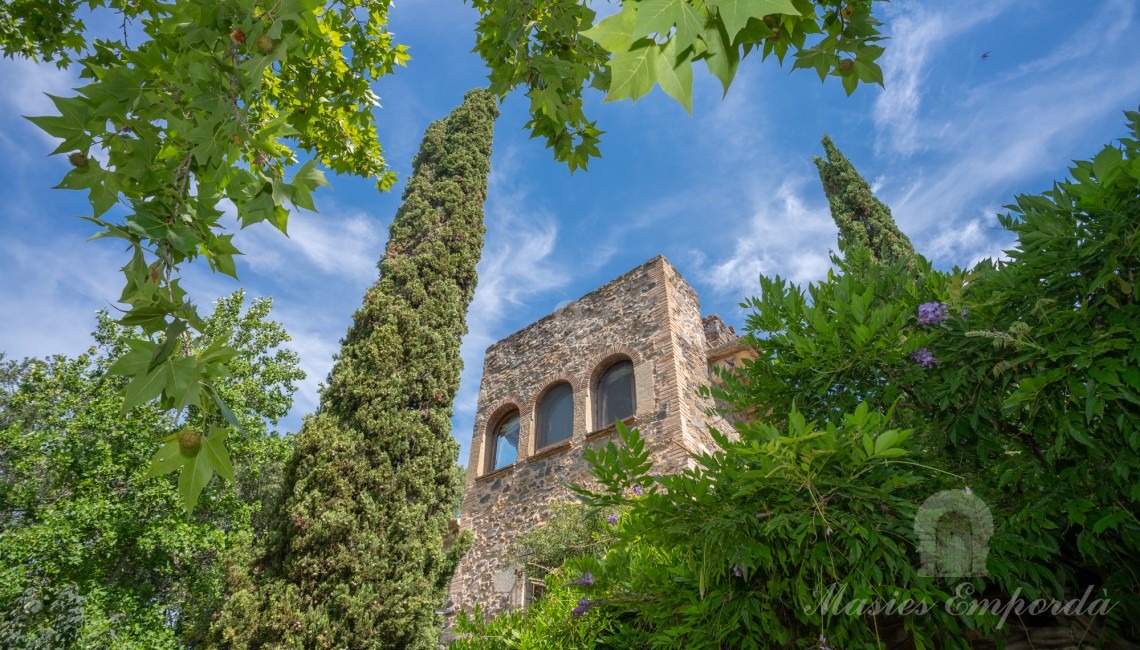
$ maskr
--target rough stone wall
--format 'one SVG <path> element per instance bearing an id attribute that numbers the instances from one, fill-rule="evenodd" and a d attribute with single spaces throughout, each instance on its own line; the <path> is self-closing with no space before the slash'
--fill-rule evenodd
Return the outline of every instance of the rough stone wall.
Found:
<path id="1" fill-rule="evenodd" d="M 598 376 L 616 360 L 626 358 L 633 362 L 636 397 L 635 413 L 630 423 L 639 426 L 658 473 L 676 472 L 691 463 L 691 454 L 707 450 L 714 444 L 706 431 L 710 419 L 703 411 L 712 404 L 697 394 L 698 387 L 709 382 L 708 344 L 696 294 L 663 257 L 657 257 L 559 310 L 489 347 L 486 354 L 469 460 L 468 477 L 460 525 L 474 533 L 474 545 L 458 567 L 450 589 L 451 607 L 469 610 L 478 602 L 487 613 L 524 604 L 525 590 L 521 567 L 511 565 L 505 554 L 512 539 L 546 519 L 551 502 L 569 499 L 566 483 L 585 482 L 589 471 L 580 454 L 584 448 L 604 445 L 614 436 L 612 426 L 598 429 L 593 422 L 593 389 Z M 574 422 L 572 438 L 544 449 L 535 449 L 536 407 L 547 389 L 563 380 L 573 388 Z M 489 434 L 506 415 L 516 410 L 520 417 L 519 452 L 515 464 L 494 472 L 487 472 Z"/>
<path id="2" fill-rule="evenodd" d="M 723 345 L 735 342 L 737 338 L 734 329 L 723 322 L 719 316 L 713 314 L 702 319 L 706 346 L 710 351 Z"/>

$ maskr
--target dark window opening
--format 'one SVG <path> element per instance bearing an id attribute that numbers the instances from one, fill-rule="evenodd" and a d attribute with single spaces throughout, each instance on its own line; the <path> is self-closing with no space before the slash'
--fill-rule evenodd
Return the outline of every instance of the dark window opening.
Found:
<path id="1" fill-rule="evenodd" d="M 623 420 L 633 415 L 635 411 L 635 393 L 633 365 L 629 360 L 614 363 L 600 376 L 596 386 L 595 431 L 614 425 L 616 420 Z"/>
<path id="2" fill-rule="evenodd" d="M 529 582 L 526 597 L 526 605 L 529 606 L 539 601 L 544 596 L 545 590 L 545 584 L 541 582 Z"/>
<path id="3" fill-rule="evenodd" d="M 536 444 L 536 449 L 540 449 L 570 438 L 573 430 L 573 396 L 571 386 L 566 383 L 559 383 L 548 391 L 541 400 L 538 409 L 538 420 Z"/>

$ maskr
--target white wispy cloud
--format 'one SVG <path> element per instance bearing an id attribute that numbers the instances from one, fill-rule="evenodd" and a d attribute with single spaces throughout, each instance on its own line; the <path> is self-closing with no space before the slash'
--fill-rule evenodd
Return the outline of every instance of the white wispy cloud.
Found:
<path id="1" fill-rule="evenodd" d="M 94 329 L 96 312 L 102 309 L 111 310 L 121 290 L 122 278 L 119 269 L 124 261 L 108 246 L 89 243 L 74 235 L 52 237 L 51 254 L 47 255 L 35 239 L 33 245 L 15 238 L 0 240 L 0 255 L 3 259 L 4 282 L 0 284 L 0 305 L 4 306 L 5 317 L 0 319 L 0 350 L 12 357 L 45 356 L 55 354 L 77 354 L 92 345 L 90 334 Z"/>
<path id="2" fill-rule="evenodd" d="M 965 226 L 977 217 L 977 211 L 1011 202 L 1018 193 L 1037 193 L 1048 186 L 1025 186 L 1026 180 L 1051 171 L 1060 178 L 1065 159 L 1093 156 L 1097 150 L 1079 151 L 1075 147 L 1086 135 L 1082 127 L 1105 119 L 1140 99 L 1140 71 L 1134 56 L 1130 65 L 1104 66 L 1071 65 L 1028 83 L 1012 84 L 996 81 L 968 94 L 954 116 L 944 117 L 953 125 L 944 136 L 930 140 L 934 155 L 930 161 L 915 167 L 916 173 L 898 176 L 901 182 L 886 193 L 897 218 L 911 226 L 911 233 L 923 246 L 930 245 L 932 256 L 953 251 L 976 251 L 976 232 Z M 942 263 L 966 263 L 965 259 L 941 258 Z M 952 246 L 946 240 L 956 232 L 960 241 Z M 988 223 L 997 226 L 990 211 Z"/>
<path id="3" fill-rule="evenodd" d="M 3 150 L 7 164 L 25 166 L 34 164 L 57 146 L 60 140 L 52 137 L 24 117 L 31 117 L 58 114 L 48 94 L 67 97 L 75 94 L 72 88 L 78 85 L 78 80 L 70 71 L 57 68 L 54 64 L 33 62 L 26 59 L 0 58 L 0 113 L 0 146 Z"/>
<path id="4" fill-rule="evenodd" d="M 552 220 L 547 219 L 533 224 L 518 224 L 512 230 L 509 239 L 488 242 L 478 268 L 479 276 L 478 286 L 467 316 L 469 332 L 463 339 L 462 352 L 464 367 L 461 387 L 456 403 L 456 414 L 460 417 L 473 417 L 478 399 L 478 380 L 481 375 L 483 358 L 486 348 L 509 333 L 501 327 L 509 318 L 511 310 L 520 310 L 526 307 L 528 301 L 548 291 L 565 285 L 569 278 L 557 271 L 550 258 L 555 249 L 557 230 Z M 456 435 L 461 440 L 470 433 L 457 428 Z"/>
<path id="5" fill-rule="evenodd" d="M 50 63 L 38 63 L 22 58 L 2 58 L 0 62 L 0 76 L 5 80 L 0 86 L 0 107 L 22 116 L 37 116 L 55 113 L 54 105 L 47 95 L 68 96 L 75 94 L 72 88 L 77 85 L 78 79 L 66 69 L 60 69 Z"/>
<path id="6" fill-rule="evenodd" d="M 121 291 L 123 257 L 110 242 L 89 243 L 84 240 L 91 233 L 75 227 L 79 222 L 67 213 L 57 214 L 61 208 L 74 214 L 86 212 L 86 192 L 57 192 L 49 198 L 43 195 L 70 169 L 65 161 L 46 157 L 60 142 L 23 117 L 57 114 L 49 95 L 71 96 L 79 82 L 72 72 L 49 63 L 37 63 L 21 58 L 2 58 L 0 64 L 0 146 L 12 185 L 6 188 L 1 218 L 6 236 L 0 240 L 0 269 L 6 282 L 0 283 L 0 301 L 5 317 L 0 320 L 0 349 L 13 358 L 78 353 L 89 347 L 97 310 L 112 309 Z"/>
<path id="7" fill-rule="evenodd" d="M 975 217 L 971 219 L 941 224 L 935 232 L 927 235 L 918 246 L 921 253 L 929 259 L 942 261 L 946 265 L 956 265 L 966 269 L 987 258 L 997 260 L 1005 258 L 1004 250 L 1009 248 L 1012 241 L 1010 234 L 1001 229 L 994 217 L 998 210 L 997 205 L 978 210 Z"/>
<path id="8" fill-rule="evenodd" d="M 878 147 L 882 150 L 908 156 L 920 150 L 923 144 L 920 134 L 932 128 L 922 122 L 923 86 L 930 72 L 931 60 L 946 43 L 956 36 L 992 19 L 1003 11 L 1008 2 L 985 2 L 960 2 L 944 5 L 905 3 L 888 14 L 889 35 L 891 39 L 880 63 L 883 69 L 885 90 L 876 100 L 873 115 L 874 122 L 880 133 Z"/>
<path id="9" fill-rule="evenodd" d="M 289 276 L 320 274 L 331 279 L 349 279 L 357 281 L 375 281 L 377 274 L 377 261 L 387 235 L 385 225 L 375 216 L 359 211 L 339 214 L 334 206 L 320 214 L 306 213 L 294 215 L 288 225 L 288 237 L 268 224 L 259 224 L 238 232 L 234 242 L 245 254 L 245 261 L 252 270 L 263 275 L 284 274 Z"/>
<path id="10" fill-rule="evenodd" d="M 340 350 L 339 337 L 343 332 L 335 335 L 326 329 L 315 329 L 312 321 L 297 314 L 291 310 L 278 312 L 276 309 L 271 316 L 280 321 L 292 339 L 286 346 L 298 354 L 301 368 L 306 374 L 305 379 L 298 383 L 293 406 L 290 416 L 291 423 L 296 429 L 296 418 L 304 414 L 314 412 L 319 405 L 319 388 L 325 381 L 332 367 L 334 355 Z"/>
<path id="11" fill-rule="evenodd" d="M 718 291 L 741 296 L 756 295 L 759 291 L 759 275 L 779 275 L 792 282 L 802 284 L 821 278 L 830 266 L 829 251 L 834 248 L 836 239 L 835 229 L 827 203 L 805 199 L 805 191 L 816 180 L 805 177 L 792 177 L 783 181 L 773 192 L 757 191 L 749 201 L 751 206 L 747 229 L 737 232 L 735 246 L 729 256 L 699 270 L 701 279 Z"/>
<path id="12" fill-rule="evenodd" d="M 1001 52 L 1002 59 L 976 65 L 987 74 L 973 74 L 943 62 L 978 37 L 978 29 L 1010 7 L 1010 2 L 933 5 L 905 3 L 887 13 L 891 37 L 883 61 L 887 88 L 875 103 L 876 149 L 885 162 L 885 174 L 874 183 L 918 248 L 941 265 L 968 265 L 984 257 L 1001 256 L 1013 238 L 999 227 L 993 215 L 1018 194 L 1040 192 L 1049 186 L 1040 177 L 1049 173 L 1061 178 L 1066 160 L 1094 155 L 1095 149 L 1081 151 L 1090 125 L 1099 124 L 1140 100 L 1140 58 L 1126 35 L 1135 31 L 1136 8 L 1133 3 L 1118 0 L 1101 4 L 1083 24 L 1074 24 L 1067 38 L 1018 63 L 1019 52 Z"/>
<path id="13" fill-rule="evenodd" d="M 781 72 L 768 66 L 743 66 L 726 94 L 720 80 L 707 72 L 703 63 L 698 63 L 695 67 L 694 94 L 697 104 L 694 108 L 695 121 L 699 124 L 702 137 L 699 146 L 715 150 L 717 164 L 726 168 L 755 162 L 757 152 L 769 144 L 778 125 L 773 122 L 768 110 L 771 99 L 768 86 Z"/>
<path id="14" fill-rule="evenodd" d="M 364 292 L 378 277 L 377 263 L 383 250 L 387 235 L 386 225 L 379 217 L 358 209 L 342 210 L 336 202 L 326 198 L 321 203 L 322 213 L 303 212 L 291 215 L 287 237 L 268 223 L 260 223 L 238 231 L 235 206 L 225 201 L 226 220 L 238 232 L 233 242 L 244 253 L 239 259 L 239 283 L 196 267 L 187 284 L 191 292 L 203 302 L 207 297 L 224 295 L 240 286 L 248 287 L 250 296 L 273 295 L 275 307 L 270 317 L 282 323 L 293 340 L 286 346 L 298 354 L 306 378 L 299 383 L 292 412 L 282 426 L 286 429 L 298 427 L 302 414 L 314 411 L 319 404 L 319 389 L 327 377 L 354 310 L 360 305 Z"/>

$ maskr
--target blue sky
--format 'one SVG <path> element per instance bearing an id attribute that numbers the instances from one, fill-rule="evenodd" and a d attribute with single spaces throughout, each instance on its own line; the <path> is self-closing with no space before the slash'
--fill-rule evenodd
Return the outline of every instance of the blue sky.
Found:
<path id="1" fill-rule="evenodd" d="M 703 310 L 738 326 L 743 320 L 740 299 L 757 292 L 759 273 L 779 274 L 802 284 L 825 275 L 836 235 L 812 161 L 825 131 L 855 163 L 921 252 L 943 268 L 1001 254 L 1011 240 L 994 218 L 1015 195 L 1045 191 L 1073 159 L 1088 157 L 1125 131 L 1122 111 L 1140 107 L 1140 58 L 1137 4 L 1133 0 L 936 2 L 897 1 L 877 9 L 890 38 L 882 61 L 887 89 L 863 87 L 847 98 L 839 84 L 755 58 L 747 59 L 725 100 L 718 82 L 698 67 L 692 117 L 658 90 L 636 103 L 605 104 L 593 93 L 586 108 L 603 130 L 603 158 L 573 176 L 524 131 L 526 99 L 510 96 L 497 125 L 486 219 L 488 233 L 463 351 L 465 367 L 453 422 L 466 459 L 485 347 L 656 255 L 665 254 L 700 294 Z M 95 310 L 109 307 L 120 292 L 123 252 L 107 241 L 87 243 L 93 228 L 75 217 L 87 211 L 85 195 L 51 188 L 68 169 L 62 157 L 47 158 L 55 143 L 18 116 L 49 114 L 52 105 L 42 93 L 65 94 L 78 83 L 68 71 L 5 59 L 0 62 L 0 152 L 6 165 L 0 177 L 0 348 L 9 358 L 77 353 L 90 346 Z M 282 430 L 291 430 L 316 406 L 317 390 L 366 287 L 370 285 L 404 184 L 381 196 L 367 181 L 338 176 L 314 197 L 322 213 L 293 216 L 288 239 L 265 224 L 240 232 L 234 241 L 247 255 L 238 264 L 242 285 L 254 296 L 271 296 L 309 375 Z M 457 106 L 466 90 L 484 84 L 486 71 L 472 50 L 475 11 L 456 0 L 402 0 L 392 10 L 391 30 L 412 49 L 410 65 L 377 83 L 379 131 L 390 161 L 405 179 L 425 126 Z M 229 279 L 192 270 L 186 283 L 201 306 L 239 286 Z"/>

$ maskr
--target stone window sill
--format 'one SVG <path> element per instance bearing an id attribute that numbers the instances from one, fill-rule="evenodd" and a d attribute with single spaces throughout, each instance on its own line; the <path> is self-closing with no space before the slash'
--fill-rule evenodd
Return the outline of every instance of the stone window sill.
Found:
<path id="1" fill-rule="evenodd" d="M 538 450 L 527 459 L 528 462 L 557 454 L 570 448 L 570 439 L 568 438 Z"/>
<path id="2" fill-rule="evenodd" d="M 503 476 L 511 473 L 515 469 L 517 462 L 515 463 L 485 474 L 476 478 L 476 482 L 480 482 Z"/>
<path id="3" fill-rule="evenodd" d="M 610 425 L 610 426 L 594 431 L 587 433 L 585 438 L 590 439 L 601 437 L 616 432 L 616 425 Z M 636 416 L 630 416 L 622 420 L 622 423 L 631 428 L 637 424 Z"/>

